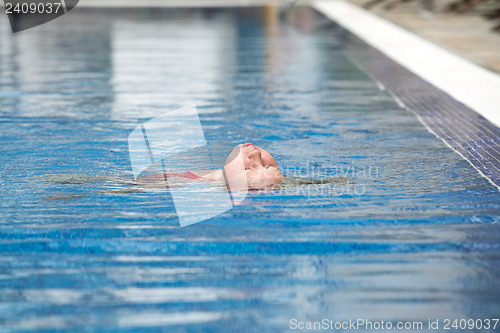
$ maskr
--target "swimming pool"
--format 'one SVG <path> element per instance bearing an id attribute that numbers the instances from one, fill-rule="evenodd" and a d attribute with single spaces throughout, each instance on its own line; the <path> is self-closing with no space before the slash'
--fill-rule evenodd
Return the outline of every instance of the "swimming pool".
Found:
<path id="1" fill-rule="evenodd" d="M 4 16 L 0 18 L 0 53 L 0 154 L 1 158 L 0 323 L 3 331 L 209 331 L 268 332 L 290 331 L 290 321 L 349 320 L 420 321 L 469 318 L 478 319 L 499 318 L 500 193 L 470 165 L 427 130 L 413 114 L 399 107 L 396 102 L 350 60 L 345 50 L 345 31 L 309 8 L 296 8 L 287 24 L 277 21 L 275 8 L 188 9 L 78 9 L 48 24 L 12 36 Z M 195 102 L 208 143 L 251 141 L 271 151 L 286 174 L 307 177 L 348 175 L 358 187 L 317 186 L 250 192 L 244 202 L 219 217 L 180 229 L 171 199 L 165 192 L 98 193 L 107 190 L 127 190 L 132 186 L 106 180 L 108 176 L 131 176 L 126 137 L 139 124 L 160 113 Z"/>

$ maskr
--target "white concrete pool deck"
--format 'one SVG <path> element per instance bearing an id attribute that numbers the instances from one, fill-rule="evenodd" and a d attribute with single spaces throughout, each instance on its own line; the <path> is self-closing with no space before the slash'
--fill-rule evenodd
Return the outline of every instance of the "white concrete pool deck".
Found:
<path id="1" fill-rule="evenodd" d="M 380 50 L 395 61 L 480 114 L 494 124 L 500 127 L 500 76 L 466 60 L 422 38 L 355 5 L 342 0 L 329 1 L 325 0 L 313 1 L 312 6 L 319 11 L 359 37 L 369 44 Z"/>
<path id="2" fill-rule="evenodd" d="M 473 110 L 488 120 L 494 125 L 500 128 L 500 76 L 463 58 L 412 33 L 351 3 L 341 0 L 328 1 L 324 0 L 318 0 L 313 2 L 312 6 L 317 10 L 373 47 L 406 69 L 471 110 Z M 434 112 L 446 118 L 452 116 L 455 123 L 464 123 L 458 127 L 451 122 L 448 127 L 454 132 L 452 136 L 443 132 L 439 133 L 432 129 L 436 124 L 426 122 L 419 115 L 422 109 L 418 112 L 400 102 L 397 95 L 390 93 L 401 106 L 413 111 L 424 126 L 464 159 L 486 179 L 500 191 L 500 186 L 495 175 L 500 170 L 496 140 L 499 131 L 488 129 L 473 122 L 469 119 L 460 119 L 467 114 L 451 111 L 457 107 L 447 106 L 450 112 L 446 112 L 437 105 Z M 492 135 L 485 141 L 483 135 Z M 384 76 L 377 78 L 383 81 L 387 81 Z"/>

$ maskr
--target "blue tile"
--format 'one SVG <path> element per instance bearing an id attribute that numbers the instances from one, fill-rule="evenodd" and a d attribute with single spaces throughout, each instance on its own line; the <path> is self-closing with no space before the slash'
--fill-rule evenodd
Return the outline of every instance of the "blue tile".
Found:
<path id="1" fill-rule="evenodd" d="M 461 154 L 485 176 L 500 188 L 500 129 L 473 110 L 402 66 L 378 50 L 368 45 L 352 34 L 345 32 L 345 48 L 349 57 L 368 74 L 383 85 L 385 89 L 395 96 L 410 110 L 414 111 L 426 125 L 440 138 Z"/>

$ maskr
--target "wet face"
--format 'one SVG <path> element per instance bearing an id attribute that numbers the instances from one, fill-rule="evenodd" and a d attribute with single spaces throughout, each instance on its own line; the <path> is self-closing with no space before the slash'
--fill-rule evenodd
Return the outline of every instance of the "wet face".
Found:
<path id="1" fill-rule="evenodd" d="M 261 189 L 271 186 L 278 183 L 283 180 L 283 176 L 276 162 L 269 152 L 250 143 L 245 143 L 235 147 L 226 159 L 224 170 L 230 183 L 246 184 L 248 188 Z"/>

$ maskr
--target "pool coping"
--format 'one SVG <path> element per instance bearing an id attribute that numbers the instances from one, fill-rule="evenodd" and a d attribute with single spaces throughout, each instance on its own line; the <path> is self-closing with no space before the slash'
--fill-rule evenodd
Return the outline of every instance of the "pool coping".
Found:
<path id="1" fill-rule="evenodd" d="M 312 3 L 313 8 L 361 40 L 363 45 L 348 36 L 345 41 L 348 57 L 393 97 L 400 106 L 414 113 L 422 124 L 433 134 L 472 165 L 478 172 L 500 191 L 500 111 L 500 76 L 474 64 L 390 22 L 378 17 L 351 3 L 340 0 L 317 0 Z M 370 50 L 359 50 L 366 47 Z"/>
<path id="2" fill-rule="evenodd" d="M 387 55 L 392 59 L 480 114 L 494 124 L 500 126 L 500 79 L 499 75 L 474 64 L 388 21 L 377 16 L 353 4 L 342 0 L 327 1 L 323 0 L 317 0 L 312 3 L 312 7 Z M 457 72 L 461 73 L 461 80 L 455 76 Z M 469 89 L 472 81 L 474 85 L 474 90 Z"/>

